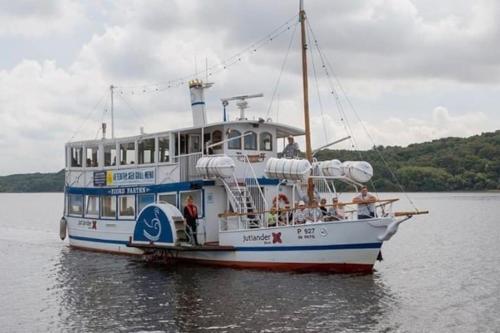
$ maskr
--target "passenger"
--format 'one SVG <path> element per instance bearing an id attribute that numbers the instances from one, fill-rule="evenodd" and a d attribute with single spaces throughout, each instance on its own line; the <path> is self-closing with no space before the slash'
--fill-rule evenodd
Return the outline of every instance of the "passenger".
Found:
<path id="1" fill-rule="evenodd" d="M 323 197 L 320 201 L 319 209 L 320 208 L 322 212 L 323 217 L 328 215 L 328 208 L 327 210 L 326 204 L 327 200 L 324 198 Z"/>
<path id="2" fill-rule="evenodd" d="M 277 211 L 275 207 L 273 206 L 271 209 L 270 213 L 268 215 L 267 224 L 268 222 L 268 227 L 276 227 L 277 223 L 278 216 L 277 215 Z"/>
<path id="3" fill-rule="evenodd" d="M 358 219 L 367 219 L 375 217 L 375 207 L 374 203 L 377 201 L 376 197 L 372 194 L 368 192 L 367 186 L 363 186 L 361 189 L 360 194 L 353 198 L 352 202 L 358 204 L 357 209 Z"/>
<path id="4" fill-rule="evenodd" d="M 312 200 L 311 207 L 306 210 L 306 223 L 308 222 L 313 223 L 322 221 L 322 217 L 323 215 L 322 210 L 318 207 L 318 203 L 316 200 Z"/>
<path id="5" fill-rule="evenodd" d="M 283 150 L 282 154 L 284 158 L 292 159 L 298 157 L 300 151 L 299 148 L 298 143 L 294 142 L 294 138 L 291 134 L 288 137 L 288 143 Z"/>
<path id="6" fill-rule="evenodd" d="M 305 224 L 306 220 L 306 213 L 307 213 L 304 201 L 299 201 L 298 204 L 298 209 L 296 210 L 294 214 L 295 224 Z"/>
<path id="7" fill-rule="evenodd" d="M 344 219 L 345 214 L 344 211 L 344 206 L 341 202 L 340 204 L 337 197 L 332 198 L 332 205 L 333 206 L 328 209 L 328 213 L 329 219 L 335 221 Z"/>
<path id="8" fill-rule="evenodd" d="M 337 203 L 336 212 L 336 217 L 340 220 L 344 220 L 345 218 L 345 212 L 344 208 L 345 204 L 340 202 L 339 203 L 337 198 L 338 205 Z"/>
<path id="9" fill-rule="evenodd" d="M 291 223 L 293 220 L 293 209 L 292 211 L 289 204 L 285 204 L 284 208 L 280 210 L 279 221 L 278 221 L 280 225 L 286 225 L 291 224 Z"/>
<path id="10" fill-rule="evenodd" d="M 194 245 L 199 245 L 196 234 L 197 228 L 196 222 L 198 217 L 198 209 L 194 202 L 193 196 L 189 195 L 188 195 L 186 199 L 186 204 L 184 208 L 184 217 L 186 220 L 188 226 L 190 227 L 191 231 L 191 235 L 194 241 Z"/>

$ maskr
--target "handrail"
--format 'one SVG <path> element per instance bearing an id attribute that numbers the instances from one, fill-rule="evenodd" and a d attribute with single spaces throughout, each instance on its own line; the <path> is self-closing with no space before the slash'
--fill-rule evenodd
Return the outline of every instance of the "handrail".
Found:
<path id="1" fill-rule="evenodd" d="M 242 213 L 230 212 L 226 211 L 226 212 L 217 214 L 219 218 L 223 217 L 240 216 L 248 215 L 250 214 L 248 213 Z M 328 204 L 324 206 L 327 207 L 335 207 L 351 205 L 359 205 L 356 203 L 348 202 L 344 203 L 340 202 L 335 205 L 333 204 Z M 399 199 L 394 198 L 396 199 L 387 199 L 377 200 L 373 202 L 386 202 L 386 204 L 392 203 L 399 200 Z M 279 208 L 277 212 L 285 212 L 294 211 L 298 209 L 299 208 L 291 208 L 287 209 L 283 208 Z M 257 212 L 253 212 L 249 215 L 253 215 L 268 213 L 272 211 L 270 210 L 265 210 L 263 211 Z M 415 215 L 419 215 L 414 212 L 401 212 L 405 214 L 402 215 L 407 215 L 406 213 Z M 313 206 L 306 206 L 306 208 L 310 208 Z M 419 214 L 423 214 L 426 212 L 423 212 Z"/>
<path id="2" fill-rule="evenodd" d="M 248 158 L 248 154 L 244 154 L 245 159 L 250 168 L 251 171 L 258 188 L 260 194 L 265 206 L 265 210 L 266 209 L 268 208 L 268 204 L 266 199 L 264 195 L 259 182 L 258 181 L 255 171 Z"/>

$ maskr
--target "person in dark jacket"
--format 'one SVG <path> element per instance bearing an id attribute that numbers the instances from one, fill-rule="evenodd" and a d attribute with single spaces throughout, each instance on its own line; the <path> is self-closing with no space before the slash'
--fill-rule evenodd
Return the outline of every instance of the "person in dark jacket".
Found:
<path id="1" fill-rule="evenodd" d="M 194 202 L 193 196 L 189 195 L 186 199 L 186 205 L 185 205 L 183 213 L 186 220 L 187 224 L 191 229 L 192 233 L 192 235 L 195 245 L 199 245 L 197 240 L 196 231 L 197 230 L 196 221 L 198 217 L 198 209 Z"/>

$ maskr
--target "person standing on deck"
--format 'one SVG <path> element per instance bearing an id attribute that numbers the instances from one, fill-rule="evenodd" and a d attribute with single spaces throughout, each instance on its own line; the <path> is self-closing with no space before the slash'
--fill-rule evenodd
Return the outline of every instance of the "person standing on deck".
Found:
<path id="1" fill-rule="evenodd" d="M 187 224 L 190 228 L 192 233 L 191 234 L 193 238 L 194 242 L 195 245 L 199 245 L 197 239 L 197 234 L 196 236 L 197 228 L 196 221 L 198 217 L 198 209 L 196 205 L 194 203 L 193 197 L 189 194 L 186 199 L 186 204 L 184 208 L 184 217 L 186 220 Z"/>
<path id="2" fill-rule="evenodd" d="M 288 135 L 288 143 L 283 150 L 282 154 L 284 158 L 292 159 L 298 157 L 300 151 L 299 148 L 298 143 L 294 142 L 294 139 L 292 135 Z"/>
<path id="3" fill-rule="evenodd" d="M 361 189 L 360 194 L 353 198 L 352 202 L 358 204 L 357 212 L 358 214 L 358 219 L 367 219 L 375 217 L 375 204 L 374 204 L 377 200 L 375 196 L 368 192 L 367 186 L 363 186 Z"/>

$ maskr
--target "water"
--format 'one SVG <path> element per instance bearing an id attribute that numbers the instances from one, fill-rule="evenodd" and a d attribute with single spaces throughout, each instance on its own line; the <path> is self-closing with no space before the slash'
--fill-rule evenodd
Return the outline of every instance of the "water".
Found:
<path id="1" fill-rule="evenodd" d="M 197 331 L 208 332 L 333 332 L 500 332 L 500 194 L 463 194 L 419 193 L 411 196 L 419 207 L 431 210 L 432 215 L 419 217 L 404 223 L 394 238 L 383 246 L 384 261 L 376 264 L 376 272 L 371 275 L 344 275 L 280 273 L 187 266 L 168 267 L 143 263 L 139 258 L 73 250 L 58 239 L 58 223 L 62 208 L 62 194 L 0 194 L 0 331 L 9 332 L 94 332 L 113 331 L 142 332 L 146 331 L 187 332 Z"/>

